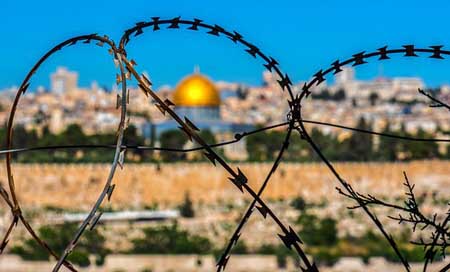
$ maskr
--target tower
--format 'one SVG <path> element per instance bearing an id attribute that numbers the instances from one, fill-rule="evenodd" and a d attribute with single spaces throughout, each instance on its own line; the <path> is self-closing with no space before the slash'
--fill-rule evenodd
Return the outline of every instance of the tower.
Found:
<path id="1" fill-rule="evenodd" d="M 51 91 L 57 94 L 60 94 L 72 91 L 77 89 L 78 73 L 68 71 L 67 68 L 63 67 L 58 67 L 56 71 L 56 72 L 51 75 Z"/>
<path id="2" fill-rule="evenodd" d="M 336 85 L 340 85 L 341 86 L 345 85 L 354 81 L 355 76 L 355 72 L 353 68 L 349 67 L 342 67 L 342 71 L 336 74 L 335 77 L 335 81 Z"/>

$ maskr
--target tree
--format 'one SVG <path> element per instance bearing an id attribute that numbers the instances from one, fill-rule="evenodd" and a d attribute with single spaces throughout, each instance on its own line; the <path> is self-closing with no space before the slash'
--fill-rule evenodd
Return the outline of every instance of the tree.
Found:
<path id="1" fill-rule="evenodd" d="M 195 212 L 194 210 L 192 201 L 188 192 L 186 192 L 185 195 L 184 201 L 179 207 L 179 209 L 181 216 L 188 218 L 192 218 L 195 216 Z"/>
<path id="2" fill-rule="evenodd" d="M 66 128 L 59 136 L 61 142 L 65 144 L 72 144 L 70 145 L 77 144 L 82 144 L 86 142 L 86 136 L 83 131 L 80 125 L 78 124 L 71 124 L 66 127 Z"/>
<path id="3" fill-rule="evenodd" d="M 369 99 L 371 106 L 374 106 L 379 98 L 379 95 L 375 92 L 371 92 L 369 96 Z"/>
<path id="4" fill-rule="evenodd" d="M 346 99 L 346 94 L 345 90 L 341 88 L 337 91 L 336 92 L 333 96 L 333 100 L 338 101 L 342 101 Z"/>
<path id="5" fill-rule="evenodd" d="M 303 197 L 299 196 L 295 198 L 294 198 L 291 203 L 291 206 L 301 212 L 303 212 L 306 208 L 307 204 Z"/>
<path id="6" fill-rule="evenodd" d="M 353 133 L 351 137 L 343 141 L 341 147 L 342 145 L 343 150 L 341 151 L 342 159 L 349 161 L 368 161 L 372 159 L 373 151 L 373 146 L 372 135 L 364 133 Z M 370 124 L 366 122 L 365 118 L 360 118 L 356 127 L 357 128 L 363 130 L 370 130 L 371 128 Z"/>
<path id="7" fill-rule="evenodd" d="M 246 143 L 249 154 L 249 160 L 254 161 L 261 161 L 272 160 L 276 157 L 279 150 L 284 140 L 285 136 L 285 132 L 275 131 L 271 131 L 269 132 L 260 133 L 252 135 L 252 137 L 248 137 Z"/>
<path id="8" fill-rule="evenodd" d="M 399 142 L 394 139 L 386 137 L 380 137 L 379 140 L 379 144 L 378 149 L 376 153 L 376 155 L 379 160 L 386 161 L 395 161 L 397 158 L 397 154 L 399 147 L 398 148 L 398 143 Z M 389 122 L 387 123 L 382 132 L 382 133 L 389 134 L 396 134 L 391 130 Z"/>
<path id="9" fill-rule="evenodd" d="M 159 138 L 160 139 L 161 147 L 166 148 L 182 149 L 187 141 L 187 137 L 182 131 L 178 130 L 170 130 L 162 132 Z M 174 161 L 181 160 L 185 158 L 185 154 L 178 152 L 163 152 L 162 151 L 161 156 L 164 160 L 170 161 Z"/>
<path id="10" fill-rule="evenodd" d="M 209 145 L 213 145 L 217 143 L 216 140 L 216 138 L 212 132 L 208 129 L 203 129 L 199 132 L 199 136 Z M 197 151 L 194 157 L 195 160 L 206 161 L 207 159 L 205 155 L 204 157 L 204 151 L 200 150 L 202 151 Z M 224 153 L 223 148 L 215 148 L 215 150 L 218 155 L 223 157 L 224 155 Z M 195 143 L 196 148 L 201 146 L 197 143 Z"/>
<path id="11" fill-rule="evenodd" d="M 216 142 L 214 134 L 208 129 L 202 129 L 199 134 L 200 137 L 209 145 L 215 144 Z"/>
<path id="12" fill-rule="evenodd" d="M 316 144 L 321 150 L 321 151 L 328 159 L 332 160 L 337 159 L 341 159 L 342 155 L 341 154 L 341 150 L 343 146 L 342 144 L 338 142 L 336 136 L 322 133 L 318 128 L 314 127 L 311 132 L 311 137 Z M 313 157 L 315 161 L 319 161 L 321 160 L 319 156 L 314 152 L 311 153 L 313 153 Z"/>
<path id="13" fill-rule="evenodd" d="M 97 229 L 92 229 L 94 230 L 85 233 L 81 238 L 75 251 L 70 254 L 68 258 L 69 261 L 80 266 L 85 267 L 90 265 L 89 254 L 95 254 L 97 260 L 103 260 L 105 256 L 109 253 L 105 246 L 105 237 L 99 233 Z M 55 252 L 63 252 L 65 248 L 78 228 L 77 224 L 69 223 L 65 223 L 58 226 L 43 226 L 39 228 L 38 233 L 39 237 L 43 239 Z M 26 239 L 21 246 L 16 246 L 11 249 L 12 253 L 17 254 L 26 260 L 49 260 L 50 256 L 48 252 L 42 249 L 42 247 L 33 239 Z M 101 262 L 95 262 L 101 265 Z"/>
<path id="14" fill-rule="evenodd" d="M 210 254 L 212 251 L 212 245 L 208 238 L 197 235 L 190 235 L 187 231 L 179 229 L 177 224 L 175 223 L 169 226 L 161 226 L 146 228 L 143 231 L 144 237 L 135 239 L 132 240 L 133 247 L 130 253 L 145 254 Z"/>
<path id="15" fill-rule="evenodd" d="M 248 94 L 248 88 L 245 88 L 241 85 L 239 85 L 236 91 L 236 93 L 237 97 L 241 100 L 245 100 Z"/>
<path id="16" fill-rule="evenodd" d="M 302 235 L 301 238 L 309 245 L 325 245 L 329 246 L 334 245 L 338 242 L 336 221 L 333 219 L 328 217 L 321 220 L 315 215 L 307 213 L 302 213 L 298 218 L 297 222 L 300 226 Z"/>
<path id="17" fill-rule="evenodd" d="M 123 144 L 128 145 L 137 146 L 144 145 L 144 139 L 142 136 L 138 135 L 138 131 L 135 125 L 132 124 L 127 127 L 128 128 L 124 131 Z M 140 160 L 144 159 L 145 153 L 143 150 L 139 149 L 140 150 L 131 150 L 127 151 L 130 152 L 130 151 L 139 156 L 139 160 Z"/>
<path id="18" fill-rule="evenodd" d="M 426 159 L 435 158 L 439 156 L 438 146 L 436 142 L 409 142 L 405 144 L 407 149 L 410 153 L 412 159 Z M 428 134 L 421 128 L 420 127 L 416 134 L 417 139 L 418 138 L 433 138 L 433 135 Z"/>
<path id="19" fill-rule="evenodd" d="M 311 95 L 312 98 L 315 99 L 329 100 L 331 99 L 331 95 L 328 89 L 325 89 L 320 92 L 318 93 L 313 92 Z"/>

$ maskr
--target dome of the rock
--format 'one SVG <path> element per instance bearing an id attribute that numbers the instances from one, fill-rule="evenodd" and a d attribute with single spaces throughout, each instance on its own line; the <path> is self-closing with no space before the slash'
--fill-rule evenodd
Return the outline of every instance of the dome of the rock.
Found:
<path id="1" fill-rule="evenodd" d="M 198 73 L 193 74 L 188 76 L 181 80 L 179 84 L 176 87 L 173 94 L 173 100 L 174 104 L 178 107 L 218 107 L 220 104 L 220 94 L 218 90 L 212 82 L 205 76 Z"/>

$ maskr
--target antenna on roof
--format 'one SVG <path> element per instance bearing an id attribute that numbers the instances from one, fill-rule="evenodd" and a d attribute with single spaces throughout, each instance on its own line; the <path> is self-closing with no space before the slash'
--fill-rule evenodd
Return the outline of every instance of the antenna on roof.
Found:
<path id="1" fill-rule="evenodd" d="M 200 73 L 200 69 L 199 65 L 195 65 L 194 68 L 194 74 L 199 74 Z"/>

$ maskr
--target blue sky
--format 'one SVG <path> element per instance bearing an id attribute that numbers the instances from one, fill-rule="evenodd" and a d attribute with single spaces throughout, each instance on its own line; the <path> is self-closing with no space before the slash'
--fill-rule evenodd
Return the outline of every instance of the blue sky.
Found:
<path id="1" fill-rule="evenodd" d="M 207 22 L 220 25 L 227 29 L 236 30 L 265 52 L 278 60 L 282 68 L 295 81 L 309 79 L 319 68 L 324 68 L 337 59 L 344 59 L 363 50 L 374 50 L 385 45 L 393 47 L 409 44 L 425 47 L 429 45 L 443 45 L 450 49 L 450 37 L 448 30 L 449 1 L 365 1 L 361 0 L 349 1 L 233 1 L 123 1 L 124 5 L 119 1 L 36 1 L 2 0 L 0 6 L 0 50 L 2 58 L 0 65 L 0 89 L 19 84 L 35 61 L 55 44 L 72 36 L 93 33 L 106 34 L 118 41 L 125 29 L 133 26 L 135 22 L 147 20 L 154 16 L 169 18 L 180 16 L 187 18 L 200 18 Z M 256 61 L 226 39 L 193 33 L 168 31 L 151 33 L 130 42 L 129 53 L 139 64 L 138 68 L 149 73 L 156 86 L 164 84 L 175 84 L 183 76 L 192 72 L 194 65 L 199 65 L 202 71 L 216 80 L 238 81 L 249 84 L 260 84 L 262 67 L 260 62 Z M 59 64 L 80 72 L 80 85 L 86 86 L 95 79 L 102 85 L 110 86 L 114 81 L 115 69 L 105 49 L 83 46 L 61 52 L 44 65 L 31 86 L 49 85 L 49 75 Z M 419 59 L 396 59 L 384 62 L 381 68 L 379 61 L 357 69 L 357 76 L 364 79 L 376 77 L 382 71 L 385 76 L 422 76 L 430 86 L 450 82 L 450 60 L 439 61 L 423 58 Z"/>

